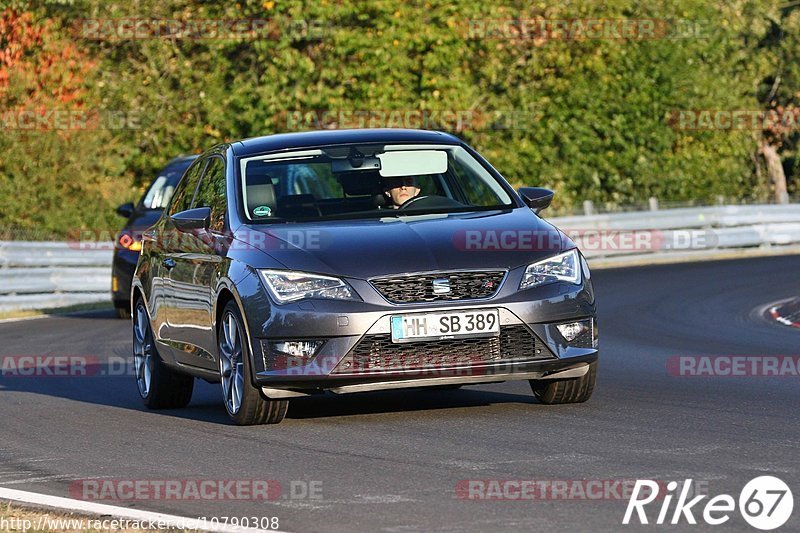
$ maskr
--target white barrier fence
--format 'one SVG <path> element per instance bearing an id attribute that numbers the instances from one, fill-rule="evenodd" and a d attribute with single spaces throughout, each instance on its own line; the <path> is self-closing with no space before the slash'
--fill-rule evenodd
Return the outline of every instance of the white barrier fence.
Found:
<path id="1" fill-rule="evenodd" d="M 47 309 L 87 303 L 110 301 L 112 250 L 82 250 L 63 242 L 34 242 L 0 241 L 0 312 L 34 309 Z"/>
<path id="2" fill-rule="evenodd" d="M 574 238 L 587 258 L 642 257 L 661 257 L 678 252 L 800 245 L 800 204 L 777 205 L 717 206 L 555 218 L 545 218 Z M 36 242 L 0 241 L 0 312 L 29 309 L 56 308 L 75 304 L 110 301 L 112 251 L 87 249 L 61 242 Z"/>

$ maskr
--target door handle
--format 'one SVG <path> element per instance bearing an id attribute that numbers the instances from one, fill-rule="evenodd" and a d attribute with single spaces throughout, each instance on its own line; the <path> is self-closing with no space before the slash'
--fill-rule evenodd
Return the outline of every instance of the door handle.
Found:
<path id="1" fill-rule="evenodd" d="M 176 266 L 176 263 L 174 259 L 170 258 L 167 258 L 163 260 L 163 265 L 169 270 L 170 270 Z"/>

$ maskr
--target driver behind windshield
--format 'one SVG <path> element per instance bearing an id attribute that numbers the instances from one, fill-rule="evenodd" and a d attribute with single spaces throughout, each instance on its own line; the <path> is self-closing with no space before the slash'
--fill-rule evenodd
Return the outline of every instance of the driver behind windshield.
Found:
<path id="1" fill-rule="evenodd" d="M 387 204 L 392 208 L 396 209 L 409 200 L 419 195 L 420 189 L 415 176 L 404 176 L 406 177 L 386 178 L 383 179 L 383 186 L 384 194 L 387 198 Z"/>

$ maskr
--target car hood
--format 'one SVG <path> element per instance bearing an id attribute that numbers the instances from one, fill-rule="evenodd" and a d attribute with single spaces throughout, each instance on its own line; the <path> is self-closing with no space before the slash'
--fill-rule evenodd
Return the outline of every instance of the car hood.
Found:
<path id="1" fill-rule="evenodd" d="M 510 210 L 442 215 L 422 215 L 376 219 L 245 226 L 236 231 L 235 238 L 265 253 L 288 269 L 363 279 L 380 276 L 413 272 L 512 268 L 554 255 L 575 245 L 552 225 L 540 219 L 526 207 Z"/>

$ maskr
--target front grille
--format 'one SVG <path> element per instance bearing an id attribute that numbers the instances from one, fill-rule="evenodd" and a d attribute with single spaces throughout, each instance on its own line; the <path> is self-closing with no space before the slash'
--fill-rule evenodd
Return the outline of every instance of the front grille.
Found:
<path id="1" fill-rule="evenodd" d="M 404 370 L 426 369 L 459 366 L 470 366 L 512 360 L 526 360 L 549 359 L 554 357 L 541 340 L 533 334 L 523 325 L 501 326 L 500 336 L 483 338 L 431 340 L 407 343 L 392 343 L 390 334 L 381 334 L 367 335 L 356 344 L 334 370 L 333 374 L 368 372 L 388 372 Z"/>
<path id="2" fill-rule="evenodd" d="M 494 295 L 500 286 L 505 275 L 505 271 L 480 271 L 478 272 L 448 272 L 408 275 L 375 279 L 370 282 L 388 301 L 398 304 L 443 301 L 464 300 L 488 298 Z M 434 292 L 434 280 L 448 280 L 450 291 L 438 294 Z"/>

